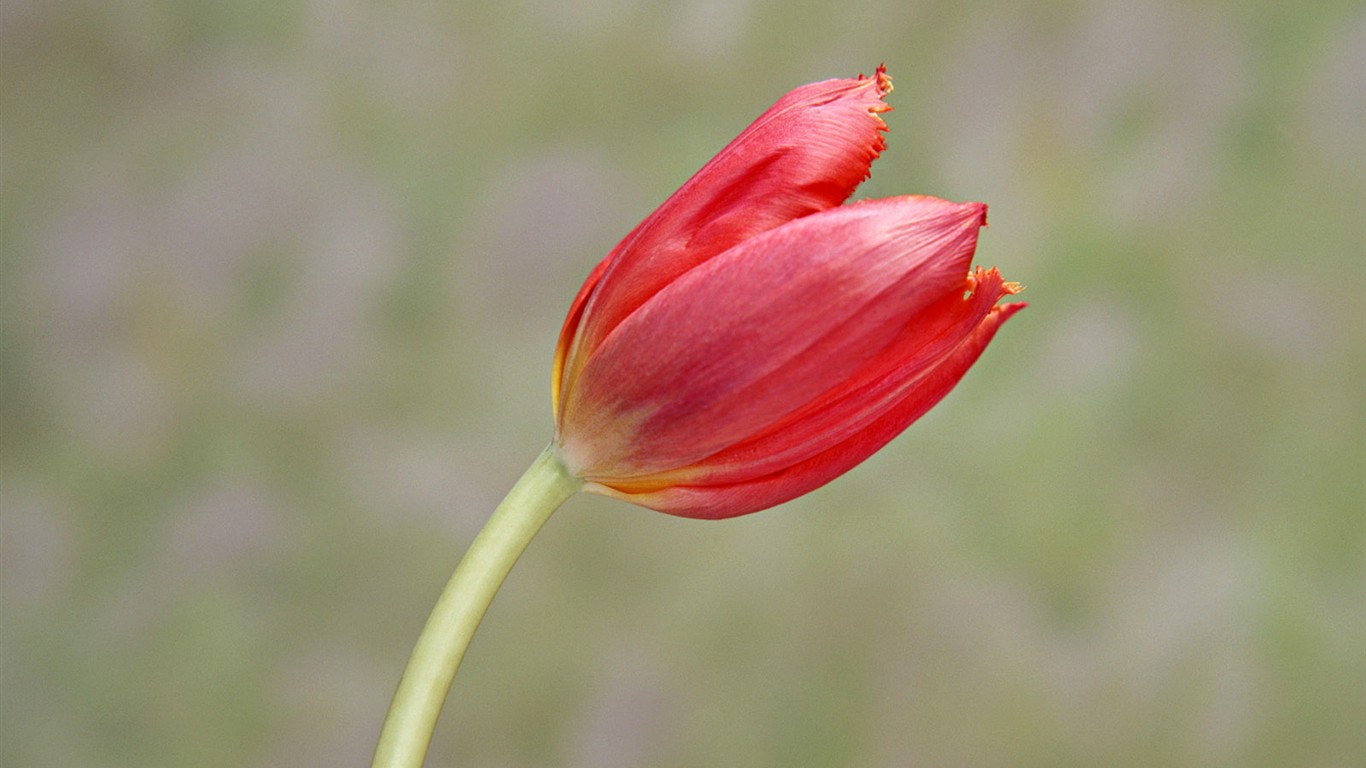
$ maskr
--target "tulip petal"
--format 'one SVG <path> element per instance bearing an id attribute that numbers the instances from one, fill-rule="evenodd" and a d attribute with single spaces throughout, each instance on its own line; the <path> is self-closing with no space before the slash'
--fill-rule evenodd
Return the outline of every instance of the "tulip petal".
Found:
<path id="1" fill-rule="evenodd" d="M 917 378 L 913 386 L 905 390 L 900 400 L 857 433 L 811 457 L 773 473 L 734 483 L 713 484 L 712 478 L 707 478 L 706 484 L 665 486 L 642 490 L 615 487 L 599 483 L 587 483 L 585 490 L 626 500 L 658 511 L 685 517 L 712 519 L 728 518 L 758 511 L 795 498 L 827 483 L 860 463 L 900 433 L 943 398 L 956 384 L 980 355 L 1001 325 L 1026 304 L 1014 303 L 994 307 L 966 339 L 937 365 Z"/>
<path id="2" fill-rule="evenodd" d="M 897 340 L 856 374 L 757 435 L 679 470 L 649 477 L 652 486 L 734 483 L 771 474 L 815 456 L 855 435 L 897 407 L 903 400 L 971 338 L 999 307 L 994 306 L 999 299 L 1015 292 L 1018 287 L 1004 282 L 998 271 L 979 268 L 964 279 L 965 295 L 953 292 L 908 322 Z"/>
<path id="3" fill-rule="evenodd" d="M 590 357 L 565 398 L 560 434 L 566 462 L 585 480 L 615 484 L 683 468 L 766 431 L 821 396 L 846 386 L 903 337 L 908 322 L 949 295 L 960 297 L 986 207 L 918 196 L 860 202 L 799 219 L 746 241 L 676 279 L 624 321 Z"/>
<path id="4" fill-rule="evenodd" d="M 891 109 L 881 99 L 891 90 L 890 79 L 880 66 L 873 77 L 831 80 L 802 86 L 788 93 L 746 129 L 621 241 L 592 272 L 571 306 L 558 343 L 552 377 L 552 398 L 558 416 L 566 388 L 588 355 L 618 324 L 658 291 L 695 266 L 756 235 L 803 216 L 841 204 L 868 175 L 871 163 L 885 147 L 881 133 L 887 129 L 878 114 Z"/>

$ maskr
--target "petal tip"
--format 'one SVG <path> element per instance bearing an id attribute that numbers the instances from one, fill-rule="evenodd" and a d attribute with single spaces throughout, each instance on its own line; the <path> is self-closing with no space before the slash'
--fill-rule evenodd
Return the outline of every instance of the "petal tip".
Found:
<path id="1" fill-rule="evenodd" d="M 996 294 L 993 300 L 998 300 L 1007 296 L 1017 295 L 1025 289 L 1022 283 L 1004 281 L 997 268 L 993 267 L 989 268 L 977 266 L 967 275 L 965 298 L 975 293 L 979 287 L 984 285 L 988 286 L 987 290 L 994 290 Z M 1025 303 L 1016 303 L 1006 306 L 1024 308 Z"/>
<path id="2" fill-rule="evenodd" d="M 977 223 L 979 227 L 984 228 L 988 226 L 988 208 L 987 204 L 979 202 L 971 202 L 966 204 L 970 209 L 976 212 L 977 216 Z"/>
<path id="3" fill-rule="evenodd" d="M 857 79 L 859 81 L 871 81 L 875 88 L 878 101 L 869 107 L 869 111 L 876 115 L 894 110 L 892 106 L 884 101 L 885 97 L 893 91 L 892 78 L 886 71 L 886 66 L 883 62 L 876 69 L 871 78 L 860 73 Z"/>
<path id="4" fill-rule="evenodd" d="M 1002 322 L 1015 314 L 1015 313 L 1028 307 L 1028 303 L 1024 302 L 1013 302 L 1007 304 L 999 305 L 993 308 L 993 312 L 1002 316 Z"/>
<path id="5" fill-rule="evenodd" d="M 878 65 L 874 72 L 872 78 L 875 82 L 880 96 L 884 96 L 892 92 L 893 88 L 891 76 L 887 72 L 887 68 L 885 62 Z M 858 79 L 867 79 L 865 75 L 860 74 Z"/>

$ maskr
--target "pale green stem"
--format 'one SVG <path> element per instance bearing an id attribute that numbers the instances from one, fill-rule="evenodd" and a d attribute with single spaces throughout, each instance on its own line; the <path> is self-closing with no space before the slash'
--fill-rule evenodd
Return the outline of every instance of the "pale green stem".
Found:
<path id="1" fill-rule="evenodd" d="M 472 637 L 499 587 L 526 546 L 554 511 L 583 485 L 567 470 L 552 444 L 538 457 L 495 510 L 462 559 L 439 598 L 418 639 L 388 711 L 375 752 L 371 768 L 419 768 L 423 763 L 439 713 L 458 667 Z"/>

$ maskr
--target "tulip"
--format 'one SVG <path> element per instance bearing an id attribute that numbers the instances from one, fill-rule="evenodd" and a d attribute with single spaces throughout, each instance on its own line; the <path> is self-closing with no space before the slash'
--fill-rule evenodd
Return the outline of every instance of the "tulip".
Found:
<path id="1" fill-rule="evenodd" d="M 758 511 L 811 491 L 852 468 L 904 430 L 952 389 L 1006 319 L 1025 305 L 996 303 L 1018 289 L 993 270 L 969 269 L 986 206 L 911 195 L 843 205 L 882 150 L 890 80 L 880 67 L 872 78 L 830 80 L 795 89 L 762 115 L 614 248 L 592 273 L 574 301 L 560 335 L 551 381 L 558 450 L 570 472 L 584 481 L 584 489 L 687 518 L 725 518 Z"/>
<path id="2" fill-rule="evenodd" d="M 977 359 L 1003 322 L 1025 305 L 997 301 L 1019 290 L 993 270 L 970 267 L 986 206 L 909 195 L 845 204 L 882 150 L 890 80 L 880 66 L 873 77 L 824 81 L 798 88 L 780 99 L 620 242 L 591 273 L 571 305 L 559 339 L 551 377 L 555 438 L 499 505 L 456 568 L 419 637 L 380 733 L 373 764 L 377 768 L 415 768 L 422 763 L 442 704 L 472 636 L 494 595 L 522 551 L 557 507 L 580 489 L 615 497 L 667 513 L 694 518 L 727 518 L 761 510 L 813 490 L 865 460 L 944 397 Z"/>

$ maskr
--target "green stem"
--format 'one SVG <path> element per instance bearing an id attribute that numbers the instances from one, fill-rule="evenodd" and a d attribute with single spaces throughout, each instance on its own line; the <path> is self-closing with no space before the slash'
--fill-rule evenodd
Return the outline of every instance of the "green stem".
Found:
<path id="1" fill-rule="evenodd" d="M 418 639 L 388 711 L 375 752 L 371 768 L 421 768 L 440 711 L 463 656 L 495 593 L 526 546 L 554 511 L 580 488 L 583 483 L 566 469 L 552 444 L 538 457 L 495 510 L 462 559 L 439 598 Z"/>

